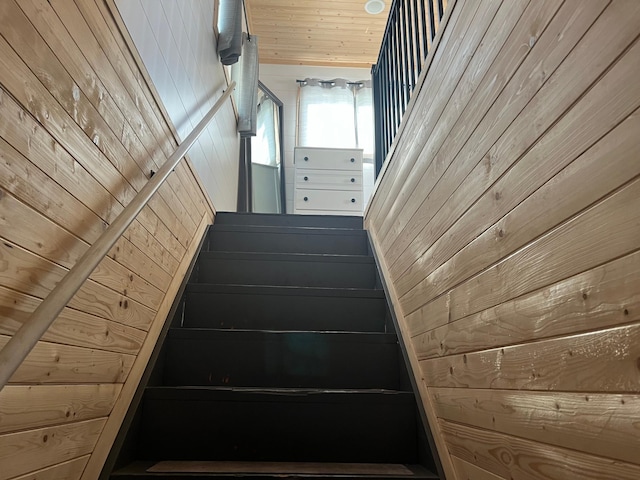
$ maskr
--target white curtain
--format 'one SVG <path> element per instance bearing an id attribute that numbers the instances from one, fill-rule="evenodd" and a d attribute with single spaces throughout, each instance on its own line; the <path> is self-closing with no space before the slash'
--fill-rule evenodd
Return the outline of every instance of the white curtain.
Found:
<path id="1" fill-rule="evenodd" d="M 299 83 L 298 134 L 298 146 L 341 148 L 363 148 L 365 153 L 373 151 L 373 113 L 371 103 L 371 93 L 370 82 L 366 81 L 358 82 L 350 82 L 344 79 L 322 80 L 308 78 Z"/>
<path id="2" fill-rule="evenodd" d="M 356 148 L 363 148 L 365 157 L 373 157 L 374 149 L 374 122 L 373 101 L 372 88 L 361 85 L 354 88 L 356 114 L 357 134 L 357 143 Z"/>

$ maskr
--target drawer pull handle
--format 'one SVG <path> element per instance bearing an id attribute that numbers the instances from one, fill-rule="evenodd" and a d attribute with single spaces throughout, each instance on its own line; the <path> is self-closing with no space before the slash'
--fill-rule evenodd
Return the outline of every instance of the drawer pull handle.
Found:
<path id="1" fill-rule="evenodd" d="M 351 178 L 350 180 L 353 184 L 355 182 L 355 178 Z"/>
<path id="2" fill-rule="evenodd" d="M 304 158 L 304 161 L 308 161 L 309 159 L 308 155 L 307 157 L 306 155 Z"/>
<path id="3" fill-rule="evenodd" d="M 355 197 L 354 199 L 353 197 L 351 200 L 352 203 L 355 203 L 356 201 Z"/>
<path id="4" fill-rule="evenodd" d="M 308 197 L 305 196 L 303 199 L 305 202 L 308 201 Z"/>
<path id="5" fill-rule="evenodd" d="M 350 161 L 352 163 L 356 162 L 355 161 L 355 158 L 351 158 Z"/>
<path id="6" fill-rule="evenodd" d="M 304 181 L 308 181 L 308 176 L 305 176 L 304 179 Z"/>

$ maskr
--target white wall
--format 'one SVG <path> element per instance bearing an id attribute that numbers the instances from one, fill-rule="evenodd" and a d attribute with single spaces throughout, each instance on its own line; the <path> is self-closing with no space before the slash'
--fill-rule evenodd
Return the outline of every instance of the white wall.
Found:
<path id="1" fill-rule="evenodd" d="M 216 52 L 216 41 L 213 29 L 213 0 L 116 0 L 116 4 L 155 86 L 180 137 L 184 139 L 215 102 L 226 85 L 223 70 Z M 188 153 L 217 210 L 235 211 L 237 199 L 239 138 L 236 132 L 236 118 L 229 100 L 218 113 L 208 128 Z"/>
<path id="2" fill-rule="evenodd" d="M 295 80 L 307 78 L 322 78 L 326 79 L 343 78 L 353 81 L 371 79 L 370 70 L 362 68 L 345 68 L 291 65 L 260 64 L 260 79 L 284 104 L 284 142 L 285 172 L 287 212 L 293 212 L 293 152 L 295 145 L 297 99 L 298 86 Z M 365 199 L 369 199 L 373 186 L 373 166 L 366 166 L 364 173 L 364 193 Z"/>

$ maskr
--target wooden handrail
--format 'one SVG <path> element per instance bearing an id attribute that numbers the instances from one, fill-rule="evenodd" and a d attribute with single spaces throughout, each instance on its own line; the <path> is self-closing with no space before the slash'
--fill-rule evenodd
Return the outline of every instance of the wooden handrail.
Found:
<path id="1" fill-rule="evenodd" d="M 235 82 L 231 82 L 227 89 L 210 110 L 170 157 L 109 226 L 95 243 L 94 242 L 79 260 L 34 311 L 29 318 L 9 340 L 0 353 L 0 391 L 7 384 L 10 378 L 60 313 L 89 277 L 95 268 L 100 263 L 120 237 L 172 172 L 218 111 L 235 87 Z"/>

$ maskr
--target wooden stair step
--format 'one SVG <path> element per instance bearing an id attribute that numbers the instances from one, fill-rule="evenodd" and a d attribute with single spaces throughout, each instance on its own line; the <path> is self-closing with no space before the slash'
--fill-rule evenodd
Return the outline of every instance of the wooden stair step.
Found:
<path id="1" fill-rule="evenodd" d="M 136 462 L 115 472 L 113 476 L 123 480 L 127 478 L 140 478 L 161 476 L 165 478 L 169 475 L 171 479 L 182 478 L 192 478 L 196 477 L 223 478 L 228 477 L 238 478 L 242 477 L 259 478 L 305 477 L 317 479 L 332 478 L 374 478 L 378 480 L 390 479 L 437 479 L 437 475 L 419 465 L 413 465 L 382 463 L 330 463 L 308 462 L 253 462 L 231 461 L 162 461 L 157 463 L 151 462 Z"/>
<path id="2" fill-rule="evenodd" d="M 385 331 L 387 309 L 383 291 L 369 289 L 272 286 L 222 285 L 192 283 L 187 286 L 184 319 L 184 326 L 190 327 L 259 329 L 280 330 Z"/>
<path id="3" fill-rule="evenodd" d="M 364 255 L 306 254 L 247 252 L 217 252 L 203 252 L 199 255 L 197 282 L 202 283 L 248 285 L 269 285 L 344 288 L 376 288 L 376 268 L 372 257 Z"/>
<path id="4" fill-rule="evenodd" d="M 276 253 L 303 253 L 355 255 L 367 255 L 369 251 L 367 236 L 365 230 L 345 229 L 333 229 L 309 227 L 234 225 L 219 225 L 215 224 L 210 228 L 208 240 L 205 244 L 205 250 L 217 251 L 255 252 Z"/>
<path id="5" fill-rule="evenodd" d="M 368 388 L 399 389 L 401 382 L 399 359 L 400 355 L 396 334 L 386 333 L 336 332 L 285 331 L 234 330 L 190 328 L 176 328 L 169 331 L 166 347 L 166 363 L 164 381 L 166 385 L 213 385 L 267 387 Z"/>
<path id="6" fill-rule="evenodd" d="M 362 230 L 363 226 L 363 216 L 309 215 L 271 214 L 241 213 L 243 212 L 217 212 L 215 222 L 218 225 L 231 225 L 280 226 L 301 227 L 334 228 L 353 229 Z"/>
<path id="7" fill-rule="evenodd" d="M 416 463 L 419 457 L 416 444 L 417 414 L 413 392 L 381 390 L 266 389 L 250 388 L 202 387 L 163 387 L 147 387 L 145 394 L 141 420 L 142 434 L 137 441 L 141 459 L 153 460 L 270 461 L 303 462 Z"/>
<path id="8" fill-rule="evenodd" d="M 165 461 L 158 463 L 146 470 L 152 472 L 177 473 L 242 473 L 246 474 L 259 473 L 284 474 L 331 474 L 344 475 L 348 474 L 365 475 L 395 475 L 410 476 L 414 475 L 406 466 L 399 464 L 346 463 L 291 462 L 222 462 L 200 461 L 195 462 Z"/>

